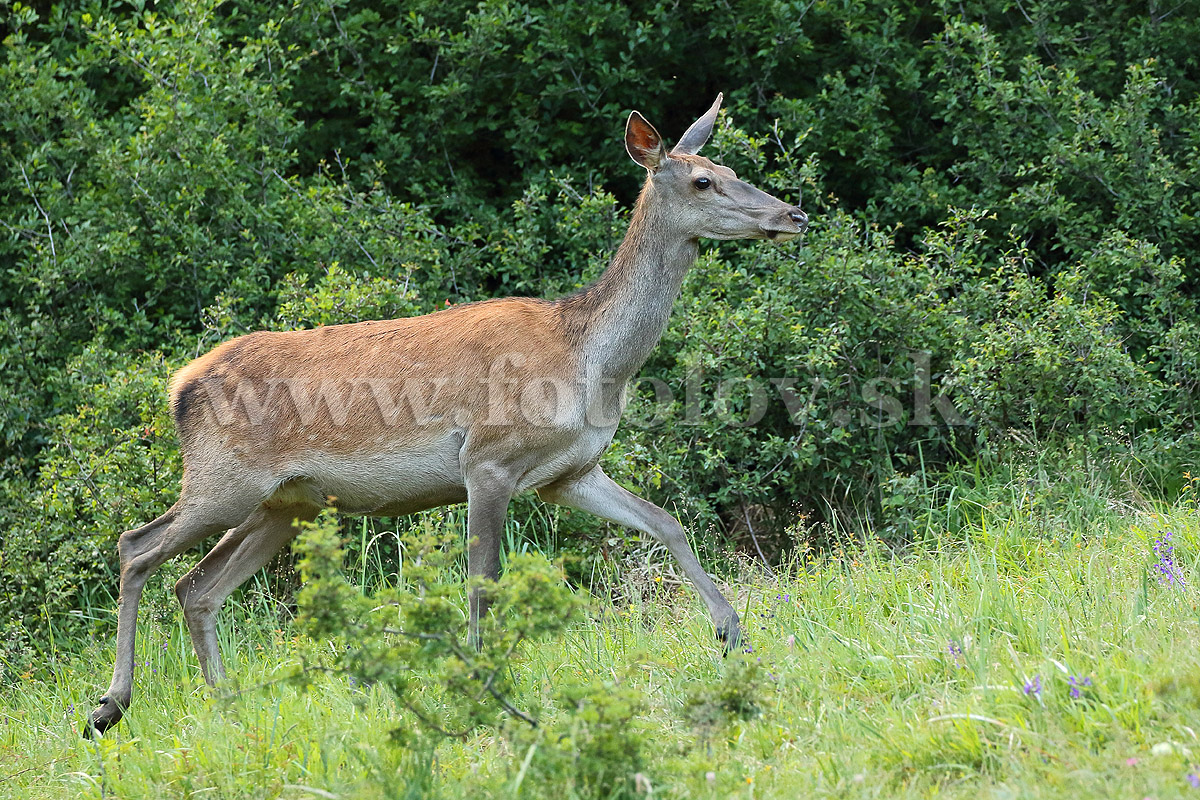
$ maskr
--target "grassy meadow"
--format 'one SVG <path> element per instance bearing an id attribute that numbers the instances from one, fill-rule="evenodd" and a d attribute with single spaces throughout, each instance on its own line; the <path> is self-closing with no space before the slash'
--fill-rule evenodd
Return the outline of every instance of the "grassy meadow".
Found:
<path id="1" fill-rule="evenodd" d="M 599 711 L 628 716 L 609 756 L 637 773 L 585 796 L 700 798 L 892 797 L 1200 797 L 1200 619 L 1195 582 L 1200 526 L 1194 501 L 1161 507 L 1109 500 L 1104 509 L 1085 515 L 1011 491 L 1009 501 L 978 509 L 977 522 L 952 535 L 936 531 L 904 552 L 891 552 L 870 535 L 828 532 L 842 543 L 769 572 L 747 560 L 729 567 L 724 580 L 741 607 L 750 650 L 723 659 L 699 599 L 673 576 L 665 553 L 648 548 L 638 587 L 619 602 L 596 601 L 566 634 L 529 644 L 516 658 L 513 703 L 542 717 L 538 730 L 515 721 L 419 749 L 392 735 L 414 723 L 389 694 L 334 673 L 318 673 L 306 690 L 293 680 L 303 649 L 319 651 L 323 643 L 305 642 L 267 593 L 251 586 L 221 617 L 230 684 L 214 692 L 204 686 L 180 615 L 170 609 L 169 579 L 151 582 L 141 629 L 134 706 L 120 726 L 95 743 L 80 736 L 81 721 L 107 683 L 113 643 L 97 639 L 81 654 L 46 653 L 48 669 L 5 690 L 0 733 L 0 797 L 358 798 L 363 797 L 584 797 L 566 772 L 538 773 L 538 749 L 550 747 L 547 721 L 581 710 L 556 706 L 552 690 L 565 682 L 600 682 L 620 701 Z"/>

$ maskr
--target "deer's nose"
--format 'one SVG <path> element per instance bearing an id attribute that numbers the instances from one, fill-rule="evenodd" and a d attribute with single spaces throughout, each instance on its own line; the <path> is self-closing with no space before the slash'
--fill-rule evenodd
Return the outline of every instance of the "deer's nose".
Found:
<path id="1" fill-rule="evenodd" d="M 808 226 L 808 216 L 801 209 L 797 208 L 788 214 L 789 218 L 799 227 L 802 232 L 806 230 Z"/>

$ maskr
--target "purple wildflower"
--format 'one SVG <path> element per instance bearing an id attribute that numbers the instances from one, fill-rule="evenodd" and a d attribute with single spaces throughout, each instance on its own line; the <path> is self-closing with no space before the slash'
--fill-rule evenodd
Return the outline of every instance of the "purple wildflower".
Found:
<path id="1" fill-rule="evenodd" d="M 1031 680 L 1024 683 L 1024 694 L 1028 696 L 1033 696 L 1039 699 L 1042 691 L 1042 684 L 1040 674 L 1035 674 Z"/>
<path id="2" fill-rule="evenodd" d="M 1174 558 L 1174 546 L 1172 541 L 1173 531 L 1164 531 L 1161 537 L 1155 540 L 1153 544 L 1154 551 L 1159 560 L 1154 566 L 1160 585 L 1183 587 L 1184 579 Z"/>
<path id="3" fill-rule="evenodd" d="M 1071 674 L 1068 679 L 1070 686 L 1069 693 L 1071 698 L 1078 699 L 1082 696 L 1082 689 L 1093 686 L 1091 678 L 1086 676 L 1081 679 Z"/>
<path id="4" fill-rule="evenodd" d="M 947 650 L 949 654 L 953 659 L 955 664 L 960 668 L 964 666 L 961 660 L 962 654 L 963 652 L 961 646 L 953 639 L 948 642 Z"/>
<path id="5" fill-rule="evenodd" d="M 1194 788 L 1200 788 L 1200 776 L 1196 773 L 1189 773 L 1186 778 L 1189 784 Z"/>

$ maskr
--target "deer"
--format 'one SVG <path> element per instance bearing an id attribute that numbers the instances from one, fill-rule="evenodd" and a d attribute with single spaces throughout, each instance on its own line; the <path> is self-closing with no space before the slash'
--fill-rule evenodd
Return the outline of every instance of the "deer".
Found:
<path id="1" fill-rule="evenodd" d="M 137 611 L 144 585 L 159 565 L 219 533 L 215 546 L 174 587 L 206 683 L 215 687 L 225 676 L 216 633 L 217 614 L 227 598 L 297 535 L 299 525 L 332 504 L 342 514 L 393 517 L 462 502 L 467 503 L 468 641 L 478 643 L 479 619 L 488 612 L 487 581 L 498 580 L 504 525 L 512 497 L 532 489 L 545 502 L 589 512 L 609 522 L 640 531 L 662 543 L 694 586 L 727 650 L 740 642 L 739 616 L 693 553 L 683 527 L 673 515 L 621 487 L 599 466 L 625 408 L 629 383 L 658 344 L 701 239 L 793 240 L 809 227 L 806 212 L 740 180 L 734 171 L 697 154 L 710 138 L 723 98 L 720 93 L 708 111 L 691 125 L 670 151 L 653 126 L 636 109 L 627 117 L 624 139 L 627 154 L 647 173 L 624 237 L 598 281 L 575 293 L 554 300 L 510 297 L 465 304 L 419 316 L 282 332 L 258 331 L 226 341 L 177 371 L 168 392 L 184 466 L 178 499 L 163 515 L 118 537 L 120 576 L 114 668 L 110 685 L 89 717 L 91 731 L 102 733 L 120 721 L 132 699 Z"/>

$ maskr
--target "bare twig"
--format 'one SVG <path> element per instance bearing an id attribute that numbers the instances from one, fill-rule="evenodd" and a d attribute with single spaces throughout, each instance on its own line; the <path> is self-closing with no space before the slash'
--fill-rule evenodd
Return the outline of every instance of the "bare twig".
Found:
<path id="1" fill-rule="evenodd" d="M 28 767 L 0 778 L 1 784 L 30 771 L 43 769 L 69 757 L 70 756 L 61 756 L 44 763 Z"/>
<path id="2" fill-rule="evenodd" d="M 744 497 L 742 497 L 742 507 L 743 517 L 755 548 L 764 566 L 771 575 L 775 574 L 769 563 L 760 546 L 753 526 L 749 518 L 748 507 Z"/>
<path id="3" fill-rule="evenodd" d="M 41 205 L 37 198 L 33 188 L 25 170 L 24 165 L 19 163 L 19 167 L 26 186 L 34 203 L 46 222 L 51 251 L 55 262 L 57 265 L 57 257 L 56 248 L 53 235 L 53 224 L 49 215 Z"/>

